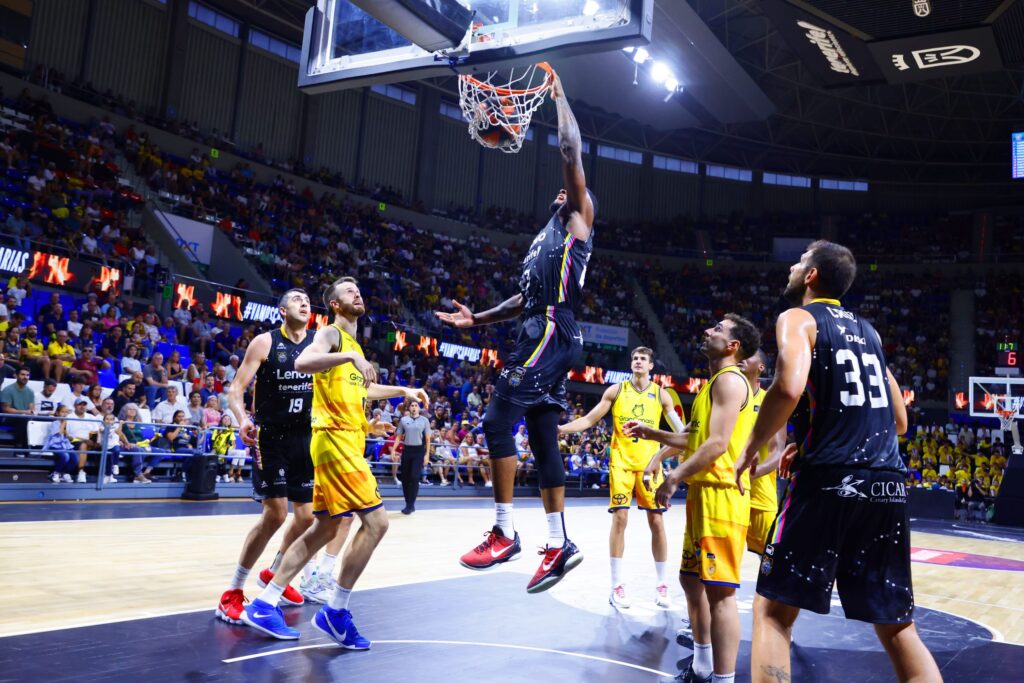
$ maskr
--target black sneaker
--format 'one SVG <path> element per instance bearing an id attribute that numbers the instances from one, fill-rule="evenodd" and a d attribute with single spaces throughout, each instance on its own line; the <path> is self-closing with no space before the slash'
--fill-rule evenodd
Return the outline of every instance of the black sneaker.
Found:
<path id="1" fill-rule="evenodd" d="M 698 677 L 694 671 L 691 663 L 687 668 L 687 669 L 678 675 L 675 680 L 681 683 L 711 683 L 712 679 L 712 675 L 710 674 L 705 678 Z"/>
<path id="2" fill-rule="evenodd" d="M 527 586 L 527 593 L 537 593 L 545 591 L 557 584 L 566 574 L 582 562 L 583 556 L 578 549 L 570 540 L 567 539 L 561 548 L 544 547 L 539 553 L 544 557 L 536 573 Z"/>

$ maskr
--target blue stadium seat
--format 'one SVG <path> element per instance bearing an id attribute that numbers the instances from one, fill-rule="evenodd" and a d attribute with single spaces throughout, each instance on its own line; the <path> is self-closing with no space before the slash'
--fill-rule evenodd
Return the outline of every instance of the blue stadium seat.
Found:
<path id="1" fill-rule="evenodd" d="M 118 384 L 118 376 L 114 368 L 104 370 L 100 370 L 98 374 L 99 382 L 102 387 L 109 388 L 116 388 Z"/>

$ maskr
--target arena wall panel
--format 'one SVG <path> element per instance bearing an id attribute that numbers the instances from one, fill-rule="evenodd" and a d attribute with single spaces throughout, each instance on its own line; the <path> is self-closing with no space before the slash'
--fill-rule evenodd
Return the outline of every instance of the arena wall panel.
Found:
<path id="1" fill-rule="evenodd" d="M 437 123 L 438 133 L 437 167 L 435 171 L 435 206 L 444 209 L 451 203 L 460 207 L 471 207 L 475 206 L 479 155 L 481 151 L 480 146 L 468 136 L 465 125 L 451 120 L 442 120 Z"/>
<path id="2" fill-rule="evenodd" d="M 369 97 L 362 141 L 360 179 L 364 179 L 370 185 L 390 185 L 407 198 L 412 196 L 418 132 L 416 107 L 371 93 Z"/>
<path id="3" fill-rule="evenodd" d="M 108 89 L 136 102 L 137 109 L 142 111 L 159 106 L 164 75 L 168 27 L 168 13 L 160 7 L 136 0 L 105 0 L 98 3 L 94 34 L 92 38 L 91 57 L 86 69 L 86 77 L 100 90 Z"/>
<path id="4" fill-rule="evenodd" d="M 287 160 L 295 158 L 297 154 L 301 124 L 303 94 L 296 87 L 298 65 L 280 58 L 270 56 L 255 48 L 248 47 L 239 95 L 240 99 L 235 134 L 236 141 L 244 148 L 253 148 L 259 143 L 263 143 L 265 155 L 275 160 Z"/>
<path id="5" fill-rule="evenodd" d="M 650 220 L 655 222 L 670 220 L 681 215 L 697 216 L 699 207 L 700 178 L 696 175 L 659 171 L 655 170 L 650 172 L 651 187 L 646 196 L 650 204 L 649 211 Z"/>
<path id="6" fill-rule="evenodd" d="M 536 165 L 537 143 L 532 141 L 527 141 L 517 154 L 506 154 L 496 150 L 484 150 L 483 165 L 482 200 L 484 208 L 495 206 L 526 212 L 530 211 L 533 198 L 536 176 Z"/>
<path id="7" fill-rule="evenodd" d="M 734 211 L 746 212 L 748 207 L 752 204 L 751 199 L 755 188 L 752 183 L 738 181 L 720 180 L 713 178 L 706 178 L 704 185 L 704 196 L 703 211 L 705 215 L 710 216 L 729 214 Z"/>
<path id="8" fill-rule="evenodd" d="M 30 65 L 41 64 L 53 68 L 65 74 L 69 80 L 74 79 L 79 73 L 88 21 L 88 2 L 81 0 L 38 0 L 33 4 L 32 20 L 28 53 L 28 61 Z"/>
<path id="9" fill-rule="evenodd" d="M 598 157 L 595 164 L 594 178 L 589 184 L 598 197 L 599 210 L 604 218 L 619 220 L 636 220 L 640 215 L 639 204 L 640 200 L 641 166 Z"/>
<path id="10" fill-rule="evenodd" d="M 359 147 L 361 90 L 344 90 L 312 96 L 309 105 L 316 114 L 310 117 L 304 154 L 311 156 L 311 162 L 314 167 L 326 166 L 333 171 L 339 171 L 349 180 L 353 179 L 355 172 L 355 165 Z"/>
<path id="11" fill-rule="evenodd" d="M 782 186 L 764 185 L 762 190 L 763 208 L 764 212 L 811 213 L 814 209 L 814 190 L 810 188 L 795 188 Z"/>
<path id="12" fill-rule="evenodd" d="M 238 40 L 193 22 L 189 21 L 186 39 L 187 43 L 185 74 L 178 114 L 180 118 L 198 121 L 204 130 L 228 131 L 230 127 L 236 88 L 238 61 L 240 57 L 240 45 Z M 264 106 L 261 113 L 273 107 Z"/>

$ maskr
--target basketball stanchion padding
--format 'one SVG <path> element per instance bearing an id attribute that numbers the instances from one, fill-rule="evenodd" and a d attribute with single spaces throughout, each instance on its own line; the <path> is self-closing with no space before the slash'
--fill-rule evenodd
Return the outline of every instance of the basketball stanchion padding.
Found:
<path id="1" fill-rule="evenodd" d="M 519 69 L 513 68 L 507 75 L 497 72 L 491 72 L 481 78 L 468 75 L 459 75 L 460 104 L 471 137 L 486 147 L 508 153 L 517 153 L 521 148 L 534 113 L 542 105 L 555 77 L 553 69 L 545 62 Z"/>

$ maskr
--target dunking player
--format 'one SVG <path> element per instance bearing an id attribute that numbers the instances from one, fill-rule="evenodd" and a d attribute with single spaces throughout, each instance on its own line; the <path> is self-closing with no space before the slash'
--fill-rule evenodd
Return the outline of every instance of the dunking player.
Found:
<path id="1" fill-rule="evenodd" d="M 777 471 L 786 443 L 786 429 L 784 425 L 773 437 L 761 447 L 756 472 L 750 475 L 750 518 L 747 534 L 747 546 L 749 550 L 759 555 L 763 553 L 770 528 L 776 516 L 778 509 Z M 753 408 L 756 418 L 766 393 L 761 387 L 760 378 L 767 365 L 767 357 L 764 351 L 759 349 L 754 355 L 742 361 L 739 366 L 751 386 L 753 394 Z"/>
<path id="2" fill-rule="evenodd" d="M 280 328 L 256 336 L 249 346 L 228 392 L 228 403 L 238 422 L 243 441 L 253 447 L 253 496 L 263 504 L 261 517 L 245 539 L 240 557 L 229 587 L 221 597 L 215 616 L 229 623 L 240 624 L 245 600 L 243 591 L 245 580 L 269 541 L 286 520 L 289 500 L 293 505 L 293 521 L 286 530 L 278 553 L 271 567 L 260 572 L 259 584 L 264 587 L 273 577 L 286 550 L 312 523 L 313 465 L 309 453 L 310 437 L 310 413 L 313 391 L 311 376 L 295 370 L 295 360 L 313 339 L 306 333 L 310 314 L 310 300 L 302 289 L 290 289 L 279 299 L 279 308 L 283 321 Z M 254 424 L 244 406 L 244 392 L 254 378 Z M 287 605 L 301 605 L 305 600 L 294 588 L 288 585 L 281 600 Z M 350 519 L 338 529 L 342 544 L 351 524 Z"/>
<path id="3" fill-rule="evenodd" d="M 752 645 L 752 681 L 791 681 L 790 642 L 792 628 L 801 608 L 827 615 L 835 583 L 847 618 L 872 623 L 901 681 L 941 681 L 941 674 L 914 627 L 905 469 L 898 451 L 897 436 L 907 429 L 906 411 L 898 385 L 886 366 L 882 342 L 872 325 L 839 303 L 856 276 L 856 262 L 848 248 L 824 240 L 812 243 L 791 270 L 785 295 L 795 306 L 778 317 L 776 331 L 779 349 L 774 382 L 767 392 L 749 443 L 736 467 L 737 479 L 746 476 L 747 467 L 756 472 L 759 449 L 793 416 L 797 447 L 789 490 L 762 557 L 754 607 L 754 631 Z"/>
<path id="4" fill-rule="evenodd" d="M 354 585 L 388 527 L 388 520 L 375 479 L 364 457 L 365 437 L 369 427 L 365 413 L 365 401 L 402 396 L 428 405 L 429 399 L 423 390 L 378 385 L 373 365 L 367 361 L 356 339 L 358 318 L 366 312 L 355 278 L 341 277 L 327 287 L 324 294 L 325 305 L 334 313 L 334 323 L 318 330 L 313 340 L 295 362 L 296 371 L 313 373 L 312 439 L 310 447 L 314 466 L 313 508 L 314 522 L 289 548 L 281 561 L 278 574 L 242 614 L 242 621 L 269 635 L 281 639 L 298 639 L 299 631 L 287 625 L 278 606 L 287 584 L 310 559 L 337 534 L 340 527 L 354 513 L 360 515 L 361 525 L 345 551 L 340 576 L 328 603 L 314 617 L 312 625 L 346 649 L 368 649 L 371 643 L 357 632 L 348 608 L 349 600 Z"/>
<path id="5" fill-rule="evenodd" d="M 751 321 L 734 314 L 725 314 L 724 319 L 705 331 L 701 349 L 708 357 L 712 376 L 693 401 L 690 421 L 685 434 L 675 434 L 654 429 L 639 422 L 628 422 L 623 431 L 628 436 L 649 439 L 691 452 L 689 456 L 671 472 L 655 493 L 656 503 L 664 508 L 682 481 L 690 484 L 686 500 L 686 524 L 679 578 L 686 596 L 693 638 L 694 657 L 689 670 L 683 676 L 684 680 L 733 683 L 740 638 L 740 623 L 734 594 L 740 583 L 740 567 L 749 519 L 749 498 L 741 493 L 735 481 L 733 465 L 742 453 L 754 422 L 753 397 L 748 381 L 739 369 L 739 362 L 757 352 L 761 337 Z"/>
<path id="6" fill-rule="evenodd" d="M 551 205 L 553 216 L 532 242 L 524 259 L 519 293 L 489 311 L 474 314 L 468 307 L 453 301 L 456 313 L 438 312 L 437 317 L 447 324 L 462 328 L 511 320 L 523 314 L 519 337 L 499 377 L 483 425 L 492 465 L 493 487 L 497 520 L 483 543 L 461 556 L 462 565 L 479 571 L 516 558 L 522 550 L 513 522 L 513 490 L 517 459 L 513 431 L 515 424 L 525 415 L 531 449 L 535 458 L 549 533 L 541 564 L 526 588 L 533 594 L 550 588 L 582 560 L 582 554 L 566 537 L 563 511 L 565 474 L 559 449 L 557 431 L 560 411 L 565 410 L 565 379 L 582 354 L 582 335 L 574 319 L 574 310 L 580 306 L 588 261 L 592 252 L 592 227 L 597 205 L 586 185 L 581 155 L 581 136 L 558 77 L 550 90 L 558 114 L 558 141 L 562 157 L 565 187 Z"/>
<path id="7" fill-rule="evenodd" d="M 682 421 L 674 411 L 671 397 L 649 378 L 654 366 L 652 349 L 641 346 L 631 352 L 632 378 L 608 387 L 595 407 L 586 415 L 559 427 L 559 434 L 583 431 L 592 427 L 611 410 L 613 425 L 609 478 L 610 512 L 613 516 L 609 540 L 612 590 L 608 601 L 616 608 L 627 609 L 631 604 L 626 592 L 621 568 L 628 515 L 632 498 L 635 492 L 639 508 L 647 511 L 647 517 L 652 536 L 652 550 L 656 572 L 656 603 L 662 607 L 670 607 L 665 574 L 668 550 L 662 514 L 666 509 L 655 504 L 654 491 L 661 482 L 660 467 L 654 477 L 645 481 L 644 469 L 660 446 L 657 442 L 628 437 L 622 432 L 623 424 L 635 420 L 657 428 L 663 415 L 677 433 L 683 430 Z"/>

